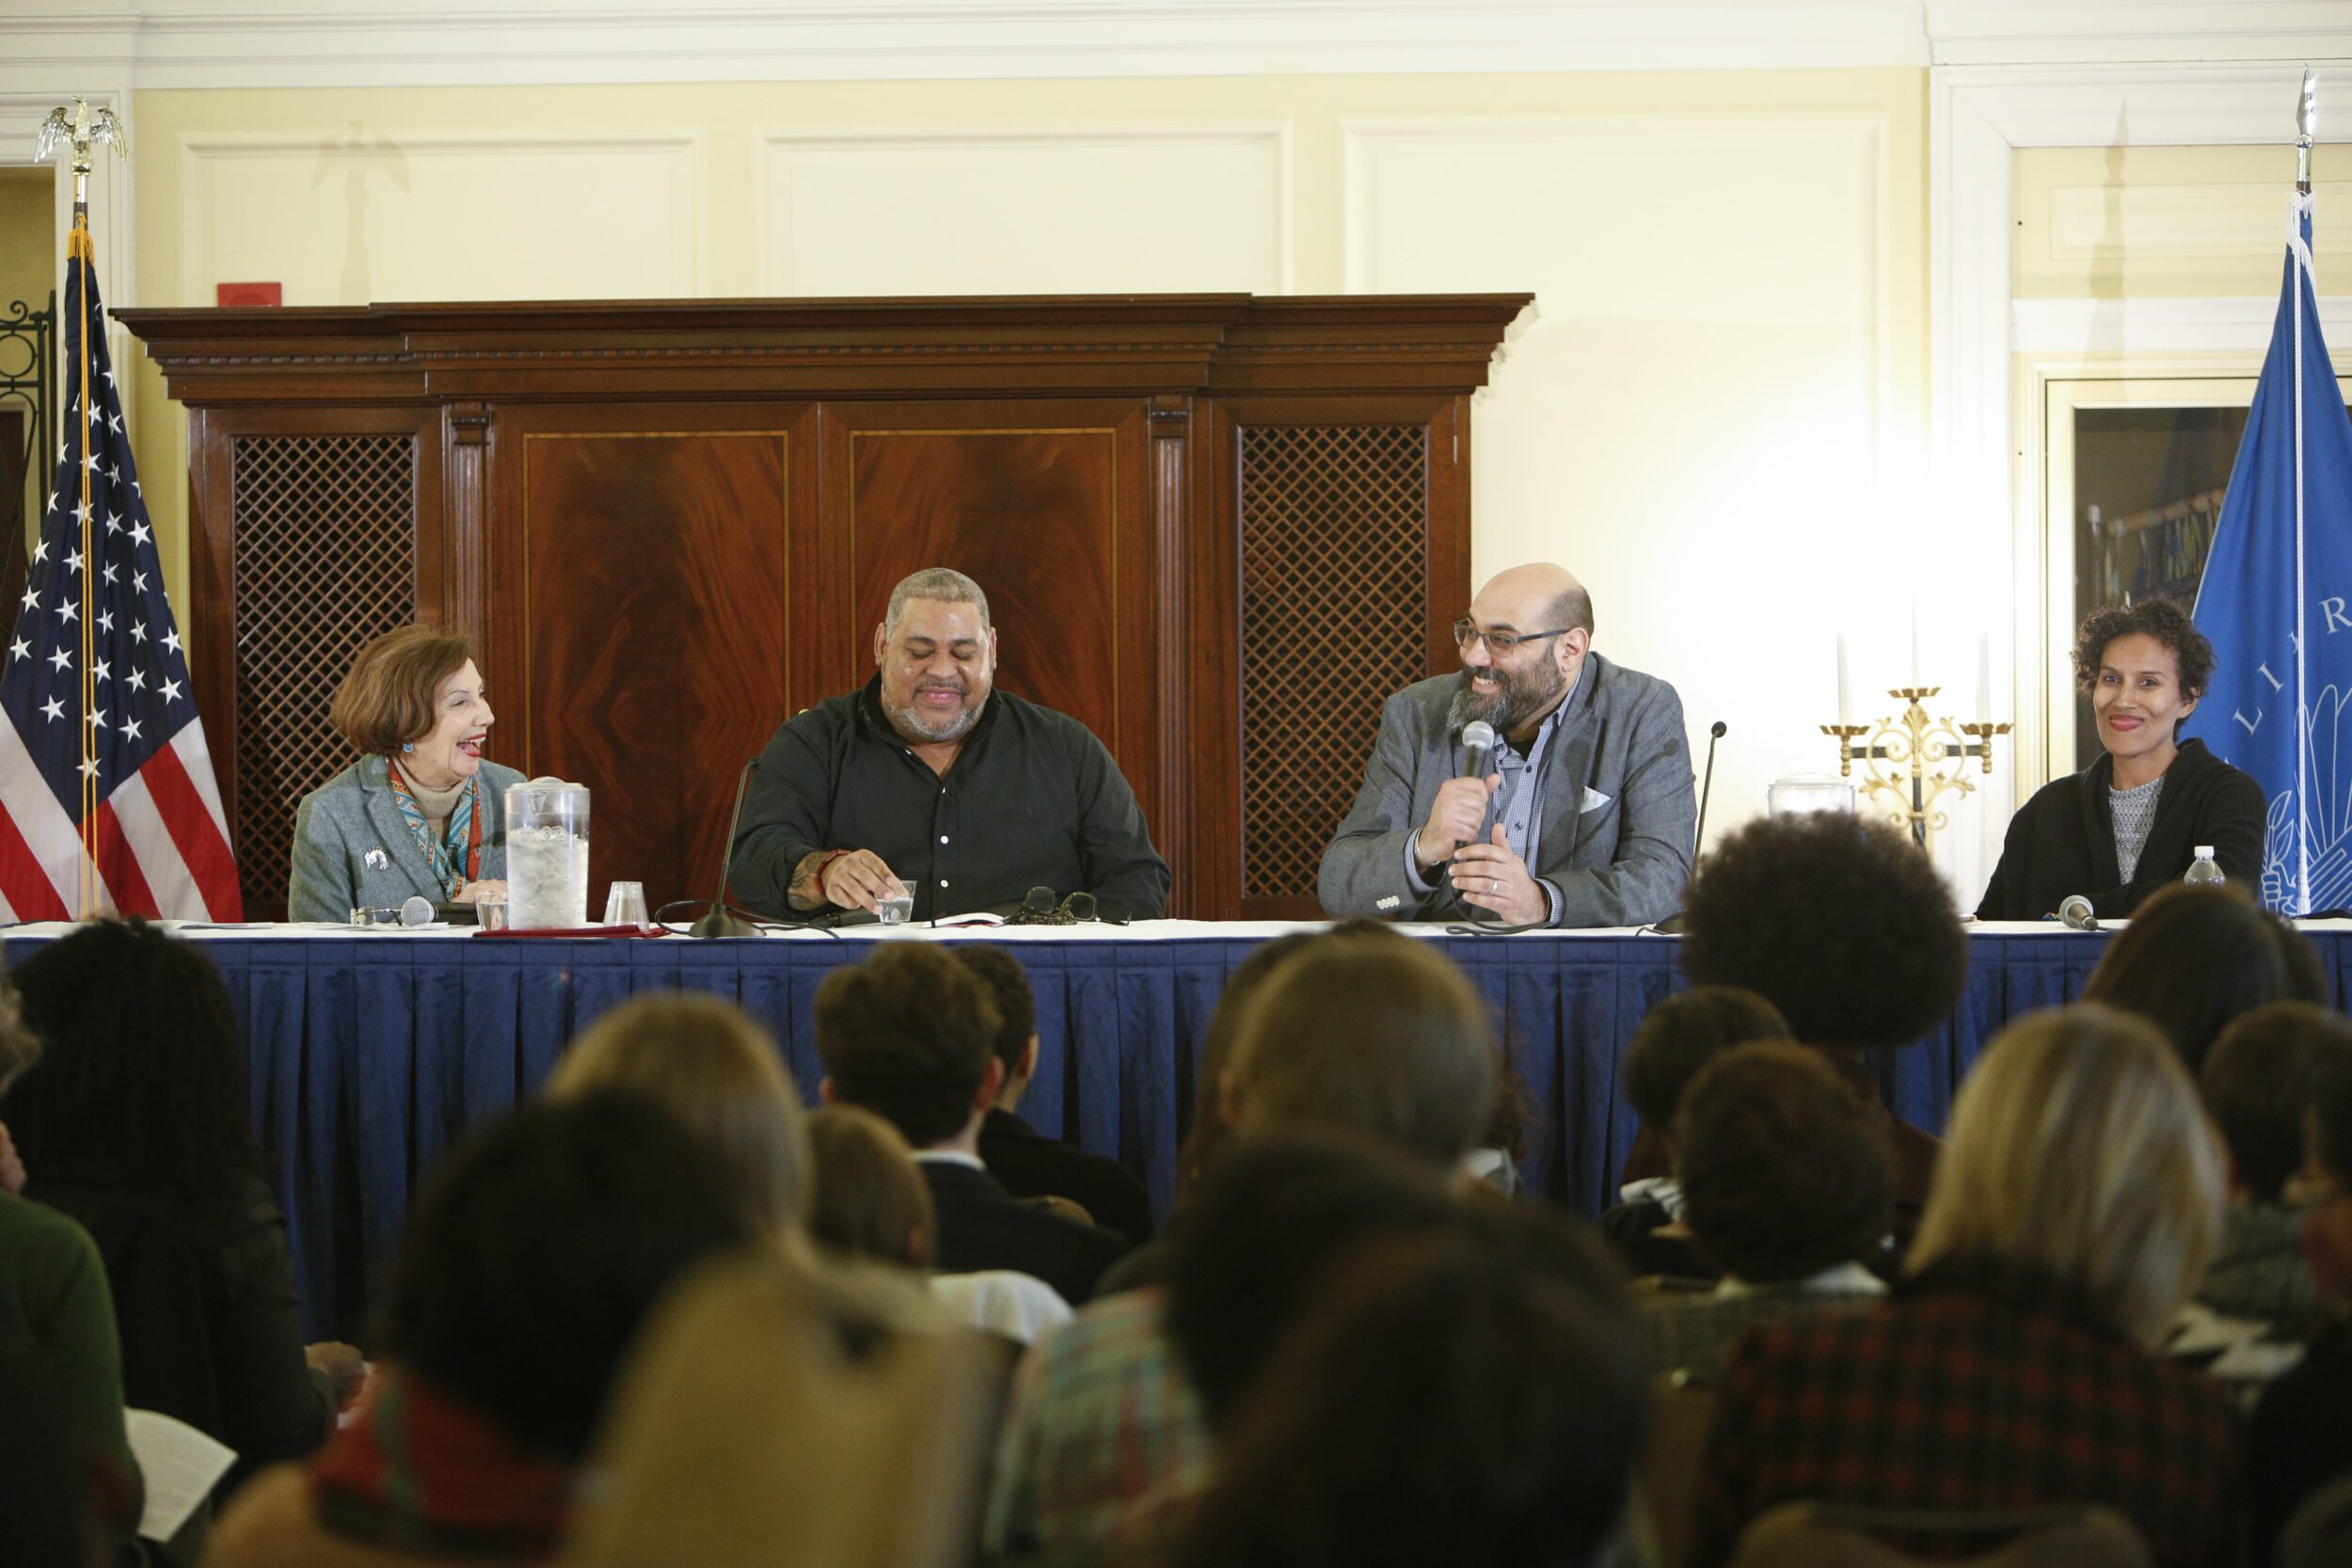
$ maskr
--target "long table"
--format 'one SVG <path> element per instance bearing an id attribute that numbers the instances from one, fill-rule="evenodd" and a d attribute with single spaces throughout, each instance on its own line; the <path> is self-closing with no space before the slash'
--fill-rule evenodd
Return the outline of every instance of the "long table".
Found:
<path id="1" fill-rule="evenodd" d="M 820 1076 L 811 1025 L 813 992 L 826 974 L 882 939 L 1003 942 L 1024 961 L 1037 994 L 1041 1061 L 1021 1113 L 1041 1129 L 1120 1159 L 1142 1175 L 1163 1214 L 1173 1196 L 1176 1148 L 1192 1112 L 1197 1056 L 1225 976 L 1259 942 L 1291 927 L 1164 922 L 1128 928 L 1027 927 L 896 936 L 805 933 L 734 941 L 469 940 L 464 933 L 358 933 L 300 928 L 188 930 L 220 967 L 248 1037 L 254 1122 L 275 1163 L 308 1325 L 313 1336 L 351 1336 L 363 1322 L 419 1179 L 468 1124 L 507 1108 L 547 1078 L 567 1038 L 602 1012 L 642 991 L 697 989 L 738 1002 L 774 1031 L 801 1091 L 812 1098 Z M 1540 1113 L 1525 1169 L 1533 1187 L 1588 1214 L 1605 1207 L 1638 1125 L 1619 1088 L 1619 1059 L 1641 1016 L 1679 984 L 1676 938 L 1612 931 L 1489 937 L 1430 935 L 1493 1003 L 1511 1059 Z M 1967 991 L 1944 1027 L 1878 1063 L 1886 1101 L 1904 1120 L 1940 1131 L 1958 1085 L 1987 1038 L 2012 1016 L 2075 997 L 2106 939 L 2040 927 L 1974 927 Z M 2307 927 L 2344 996 L 2352 924 Z M 16 962 L 64 928 L 29 927 L 11 931 L 7 957 Z"/>

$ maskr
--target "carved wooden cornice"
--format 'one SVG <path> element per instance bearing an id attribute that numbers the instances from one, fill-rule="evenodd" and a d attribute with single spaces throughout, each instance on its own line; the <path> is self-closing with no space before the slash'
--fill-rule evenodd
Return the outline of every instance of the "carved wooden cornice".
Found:
<path id="1" fill-rule="evenodd" d="M 1360 389 L 1459 394 L 1484 387 L 1496 351 L 1533 296 L 1518 294 L 1261 298 L 1243 294 L 786 301 L 474 303 L 330 308 L 157 309 L 116 312 L 163 371 L 172 396 L 183 401 L 368 403 L 572 397 L 648 384 L 678 396 L 860 397 L 952 386 L 977 396 L 1278 391 L 1308 375 L 1327 393 L 1339 379 Z"/>

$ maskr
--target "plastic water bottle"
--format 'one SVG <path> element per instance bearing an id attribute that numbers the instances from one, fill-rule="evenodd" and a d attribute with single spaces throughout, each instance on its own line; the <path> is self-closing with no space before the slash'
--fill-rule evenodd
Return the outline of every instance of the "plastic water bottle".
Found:
<path id="1" fill-rule="evenodd" d="M 2183 881 L 2190 885 L 2220 885 L 2226 881 L 2225 875 L 2216 863 L 2214 847 L 2201 846 L 2195 848 L 2195 858 Z"/>

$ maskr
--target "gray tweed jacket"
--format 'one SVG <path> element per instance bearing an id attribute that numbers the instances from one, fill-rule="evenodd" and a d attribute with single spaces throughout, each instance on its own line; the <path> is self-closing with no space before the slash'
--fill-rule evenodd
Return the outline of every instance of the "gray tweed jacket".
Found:
<path id="1" fill-rule="evenodd" d="M 1536 877 L 1556 890 L 1553 926 L 1570 927 L 1640 926 L 1677 913 L 1692 860 L 1695 816 L 1694 782 L 1679 698 L 1669 684 L 1589 653 L 1545 760 Z M 1429 895 L 1415 895 L 1404 869 L 1405 841 L 1423 825 L 1438 789 L 1461 770 L 1460 738 L 1445 723 L 1458 675 L 1424 679 L 1389 698 L 1363 784 L 1320 863 L 1319 890 L 1323 909 L 1335 917 L 1385 915 L 1406 920 L 1461 919 L 1472 912 L 1441 879 Z"/>
<path id="2" fill-rule="evenodd" d="M 304 798 L 298 807 L 292 847 L 288 918 L 296 921 L 344 923 L 354 907 L 396 907 L 414 895 L 437 901 L 444 898 L 389 787 L 388 759 L 367 755 Z M 504 792 L 524 775 L 486 760 L 481 764 L 483 824 L 482 879 L 494 879 L 505 877 Z"/>

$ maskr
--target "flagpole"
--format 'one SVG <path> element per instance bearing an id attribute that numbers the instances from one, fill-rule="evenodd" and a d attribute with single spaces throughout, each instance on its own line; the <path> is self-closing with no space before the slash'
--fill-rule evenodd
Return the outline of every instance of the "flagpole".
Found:
<path id="1" fill-rule="evenodd" d="M 80 789 L 79 837 L 82 849 L 76 919 L 95 914 L 102 882 L 97 865 L 98 813 L 103 797 L 98 766 L 96 635 L 92 580 L 95 576 L 94 467 L 90 433 L 97 332 L 103 328 L 92 318 L 91 304 L 95 290 L 95 246 L 88 229 L 87 190 L 95 145 L 112 145 L 126 162 L 130 155 L 127 135 L 119 119 L 106 108 L 91 111 L 86 101 L 76 98 L 71 113 L 59 107 L 43 121 L 36 141 L 36 157 L 44 159 L 61 145 L 71 149 L 74 186 L 73 220 L 69 244 L 69 304 L 82 331 L 82 350 L 78 365 L 79 395 L 72 408 L 79 435 L 80 609 Z"/>
<path id="2" fill-rule="evenodd" d="M 2314 782 L 2311 774 L 2310 736 L 2311 695 L 2308 671 L 2306 558 L 2305 384 L 2303 354 L 2305 281 L 2312 273 L 2310 233 L 2315 232 L 2310 168 L 2315 136 L 2315 79 L 2306 66 L 2297 104 L 2297 191 L 2290 222 L 2289 248 L 2294 307 L 2294 364 L 2292 411 L 2295 461 L 2295 514 L 2296 727 L 2296 812 L 2297 895 L 2292 913 L 2311 913 L 2311 848 L 2310 806 Z"/>

